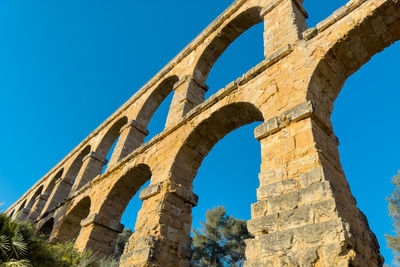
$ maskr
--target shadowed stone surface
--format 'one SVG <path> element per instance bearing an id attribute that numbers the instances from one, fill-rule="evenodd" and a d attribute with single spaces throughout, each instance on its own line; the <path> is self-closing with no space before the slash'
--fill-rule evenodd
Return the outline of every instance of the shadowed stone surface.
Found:
<path id="1" fill-rule="evenodd" d="M 338 144 L 330 119 L 334 102 L 347 78 L 355 72 L 374 55 L 400 39 L 400 4 L 398 0 L 352 0 L 314 28 L 308 29 L 305 22 L 307 15 L 300 0 L 237 0 L 151 80 L 6 211 L 9 215 L 21 210 L 23 217 L 35 222 L 39 231 L 49 235 L 50 240 L 61 241 L 76 238 L 76 247 L 80 249 L 91 248 L 101 256 L 111 254 L 118 234 L 123 228 L 120 222 L 123 213 L 130 200 L 149 179 L 151 184 L 139 193 L 143 203 L 136 222 L 135 231 L 126 247 L 121 260 L 121 266 L 189 266 L 191 241 L 192 209 L 198 202 L 192 183 L 202 162 L 216 143 L 233 130 L 256 121 L 264 122 L 255 131 L 255 138 L 260 142 L 262 163 L 259 176 L 260 186 L 257 190 L 257 202 L 252 205 L 248 227 L 254 238 L 246 241 L 246 267 L 265 266 L 382 266 L 383 261 L 375 235 L 371 231 L 365 217 L 357 207 L 342 169 L 337 148 Z M 265 25 L 264 37 L 265 59 L 240 77 L 204 101 L 208 74 L 218 58 L 235 39 L 258 22 Z M 169 94 L 174 94 L 164 131 L 145 144 L 143 142 L 148 133 L 147 126 L 156 109 Z M 107 168 L 102 175 L 102 170 L 107 163 L 105 158 L 115 140 L 118 140 Z"/>

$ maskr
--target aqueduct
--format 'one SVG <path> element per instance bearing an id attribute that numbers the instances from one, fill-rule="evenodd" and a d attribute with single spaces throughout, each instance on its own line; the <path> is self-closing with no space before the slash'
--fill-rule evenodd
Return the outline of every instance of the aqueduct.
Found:
<path id="1" fill-rule="evenodd" d="M 256 203 L 251 206 L 252 216 L 247 225 L 254 238 L 246 241 L 246 266 L 383 266 L 383 261 L 376 238 L 351 193 L 340 163 L 337 139 L 334 134 L 330 118 L 334 102 L 347 78 L 355 72 L 376 54 L 400 39 L 400 0 L 352 0 L 314 28 L 307 28 L 306 21 L 307 13 L 300 0 L 237 0 L 150 81 L 51 170 L 6 211 L 11 214 L 20 211 L 54 242 L 76 238 L 76 247 L 80 249 L 90 248 L 104 255 L 111 253 L 118 233 L 122 231 L 121 217 L 129 201 L 149 179 L 151 184 L 139 193 L 143 203 L 136 222 L 135 231 L 124 251 L 120 266 L 189 266 L 190 256 L 191 209 L 197 204 L 198 197 L 192 192 L 192 182 L 203 160 L 217 142 L 230 132 L 242 126 L 257 121 L 263 122 L 255 131 L 255 138 L 260 142 L 262 162 Z M 207 76 L 217 59 L 234 40 L 252 26 L 264 22 L 264 43 L 265 59 L 245 74 L 205 100 Z M 148 123 L 160 104 L 170 93 L 173 97 L 164 131 L 145 143 Z M 117 139 L 116 146 L 107 165 L 106 156 Z"/>

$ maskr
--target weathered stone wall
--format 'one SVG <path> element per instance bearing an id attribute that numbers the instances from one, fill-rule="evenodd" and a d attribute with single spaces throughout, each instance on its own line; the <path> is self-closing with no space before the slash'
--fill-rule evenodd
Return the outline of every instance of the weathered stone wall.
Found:
<path id="1" fill-rule="evenodd" d="M 400 4 L 398 0 L 352 0 L 314 28 L 308 29 L 305 22 L 307 15 L 300 0 L 237 0 L 160 72 L 6 211 L 11 214 L 21 210 L 23 217 L 35 222 L 39 230 L 49 235 L 52 241 L 61 241 L 77 238 L 76 247 L 80 249 L 90 248 L 102 255 L 111 254 L 118 233 L 123 229 L 120 220 L 129 201 L 148 180 L 152 182 L 139 194 L 143 204 L 138 216 L 134 234 L 127 245 L 120 266 L 188 266 L 190 257 L 190 231 L 192 222 L 191 209 L 197 205 L 198 198 L 193 192 L 192 182 L 203 160 L 217 142 L 230 132 L 249 123 L 260 121 L 265 122 L 255 129 L 255 138 L 260 142 L 262 163 L 259 177 L 260 186 L 257 190 L 257 202 L 252 205 L 252 218 L 248 223 L 249 230 L 256 238 L 246 241 L 247 266 L 382 266 L 383 262 L 377 241 L 351 193 L 340 163 L 337 140 L 330 119 L 334 102 L 347 78 L 356 71 L 374 55 L 400 39 Z M 218 58 L 235 39 L 252 26 L 264 22 L 265 60 L 208 99 L 204 101 L 208 73 Z M 164 131 L 145 144 L 148 122 L 161 103 L 170 93 L 174 94 Z M 106 156 L 112 145 L 118 139 L 116 146 L 108 165 Z"/>

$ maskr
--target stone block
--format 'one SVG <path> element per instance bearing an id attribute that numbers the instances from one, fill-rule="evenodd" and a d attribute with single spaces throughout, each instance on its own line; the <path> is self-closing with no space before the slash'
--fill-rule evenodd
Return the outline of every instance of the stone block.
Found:
<path id="1" fill-rule="evenodd" d="M 260 252 L 261 255 L 266 256 L 275 255 L 279 252 L 283 252 L 283 253 L 291 248 L 292 248 L 293 244 L 294 232 L 290 230 L 286 230 L 288 231 L 277 232 L 256 237 L 255 241 L 259 242 Z"/>
<path id="2" fill-rule="evenodd" d="M 254 134 L 256 139 L 259 140 L 260 140 L 280 130 L 278 123 L 278 121 L 276 117 L 273 118 L 269 120 L 268 120 L 259 126 L 255 128 Z"/>
<path id="3" fill-rule="evenodd" d="M 163 183 L 158 183 L 156 184 L 150 185 L 142 190 L 140 194 L 139 198 L 143 201 L 156 195 L 160 193 L 161 192 L 162 184 Z"/>
<path id="4" fill-rule="evenodd" d="M 318 167 L 306 173 L 301 174 L 299 178 L 300 178 L 300 181 L 301 187 L 305 188 L 312 185 L 313 184 L 320 182 L 324 180 L 324 172 L 322 167 Z"/>
<path id="5" fill-rule="evenodd" d="M 260 186 L 257 190 L 257 198 L 260 199 L 264 199 L 273 197 L 281 195 L 285 193 L 288 193 L 297 189 L 299 189 L 299 182 L 293 179 L 286 179 L 281 181 L 266 185 L 264 185 Z"/>

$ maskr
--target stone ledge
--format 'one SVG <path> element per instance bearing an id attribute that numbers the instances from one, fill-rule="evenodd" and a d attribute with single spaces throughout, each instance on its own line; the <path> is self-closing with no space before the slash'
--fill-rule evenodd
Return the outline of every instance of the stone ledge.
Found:
<path id="1" fill-rule="evenodd" d="M 88 217 L 81 221 L 81 227 L 85 227 L 92 224 L 100 225 L 104 227 L 117 232 L 120 233 L 123 231 L 124 227 L 125 226 L 118 222 L 120 221 L 116 221 L 112 219 L 110 219 L 103 215 L 95 213 L 96 214 L 90 214 Z"/>
<path id="2" fill-rule="evenodd" d="M 363 3 L 369 1 L 367 0 L 354 0 L 349 2 L 345 5 L 341 7 L 337 10 L 330 16 L 324 20 L 318 23 L 316 27 L 312 28 L 309 29 L 304 32 L 303 33 L 303 37 L 305 40 L 309 40 L 313 38 L 330 27 L 338 21 L 343 18 L 349 14 L 354 10 L 363 4 Z"/>
<path id="3" fill-rule="evenodd" d="M 254 132 L 255 138 L 260 141 L 260 140 L 265 138 L 279 131 L 284 128 L 292 122 L 297 122 L 312 116 L 315 111 L 314 104 L 310 101 L 306 101 L 289 110 L 285 112 L 281 115 L 270 119 L 265 122 L 256 128 Z"/>
<path id="4" fill-rule="evenodd" d="M 142 133 L 147 136 L 149 133 L 149 132 L 142 124 L 135 120 L 131 120 L 128 124 L 124 125 L 120 130 L 120 134 L 121 133 L 126 129 L 132 127 L 136 128 L 136 129 Z"/>
<path id="5" fill-rule="evenodd" d="M 89 159 L 90 158 L 94 159 L 94 160 L 98 161 L 103 164 L 106 165 L 108 161 L 107 159 L 102 159 L 98 158 L 96 152 L 91 152 L 83 158 L 82 161 L 83 162 Z"/>
<path id="6" fill-rule="evenodd" d="M 282 0 L 275 0 L 273 1 L 265 7 L 261 9 L 260 15 L 261 17 L 265 17 L 267 15 L 280 4 L 284 1 Z M 307 12 L 304 8 L 301 2 L 298 1 L 300 0 L 291 0 L 296 6 L 304 16 L 306 18 L 308 18 L 309 17 Z"/>
<path id="7" fill-rule="evenodd" d="M 61 182 L 65 183 L 72 186 L 74 184 L 71 182 L 66 180 L 65 177 L 64 178 L 60 178 L 54 183 L 57 185 Z"/>
<path id="8" fill-rule="evenodd" d="M 193 75 L 186 75 L 182 81 L 183 84 L 186 80 L 190 80 L 195 82 L 198 86 L 204 90 L 204 92 L 207 92 L 209 89 L 208 85 L 202 80 Z M 182 84 L 178 82 L 176 88 L 174 85 L 174 90 Z"/>
<path id="9" fill-rule="evenodd" d="M 193 207 L 198 205 L 198 196 L 182 185 L 178 184 L 169 184 L 165 182 L 161 182 L 156 184 L 150 185 L 142 190 L 140 194 L 139 198 L 143 201 L 159 194 L 163 191 L 173 193 L 186 202 L 191 204 Z"/>
<path id="10" fill-rule="evenodd" d="M 140 193 L 139 198 L 143 201 L 152 197 L 160 193 L 161 192 L 162 184 L 163 183 L 158 183 L 156 184 L 150 185 L 142 190 Z"/>
<path id="11" fill-rule="evenodd" d="M 42 194 L 38 196 L 37 199 L 37 200 L 40 199 L 46 201 L 47 201 L 49 197 L 49 195 L 46 195 Z"/>
<path id="12" fill-rule="evenodd" d="M 260 15 L 262 17 L 266 16 L 269 13 L 275 8 L 282 2 L 284 1 L 282 0 L 275 0 L 273 1 L 261 10 Z"/>
<path id="13" fill-rule="evenodd" d="M 170 185 L 170 192 L 175 193 L 175 194 L 186 202 L 190 204 L 194 207 L 198 205 L 198 201 L 199 197 L 195 194 L 182 185 L 178 184 L 173 184 L 175 185 Z"/>

